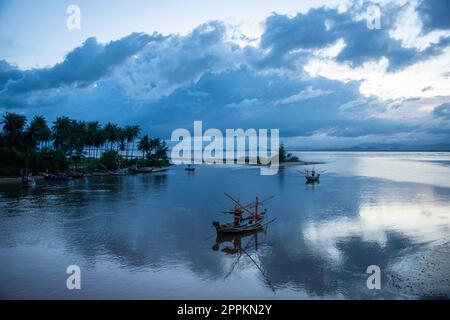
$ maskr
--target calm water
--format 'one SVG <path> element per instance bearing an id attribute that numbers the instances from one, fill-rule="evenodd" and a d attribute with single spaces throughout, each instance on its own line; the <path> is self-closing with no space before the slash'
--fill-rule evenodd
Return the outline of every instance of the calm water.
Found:
<path id="1" fill-rule="evenodd" d="M 298 172 L 305 167 L 285 167 L 277 176 L 259 176 L 259 168 L 246 166 L 200 166 L 195 173 L 186 172 L 182 167 L 173 167 L 165 173 L 117 177 L 98 177 L 64 183 L 39 181 L 36 188 L 27 190 L 14 186 L 0 186 L 0 298 L 104 298 L 173 299 L 220 298 L 245 299 L 402 298 L 448 297 L 450 293 L 450 153 L 345 153 L 305 152 L 298 155 L 305 160 L 326 162 L 315 168 L 326 171 L 319 185 L 306 185 Z M 263 232 L 232 239 L 216 239 L 211 221 L 231 218 L 217 212 L 231 207 L 232 203 L 222 195 L 224 191 L 249 202 L 258 194 L 261 198 L 276 195 L 268 204 L 269 215 L 279 218 Z M 73 264 L 80 266 L 82 290 L 66 290 L 66 267 Z M 378 265 L 381 269 L 382 290 L 367 290 L 368 265 Z"/>

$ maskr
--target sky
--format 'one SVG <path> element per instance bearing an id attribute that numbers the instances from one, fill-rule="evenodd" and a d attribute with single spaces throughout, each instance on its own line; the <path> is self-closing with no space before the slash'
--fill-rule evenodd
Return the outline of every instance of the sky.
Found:
<path id="1" fill-rule="evenodd" d="M 124 1 L 0 0 L 0 113 L 17 112 L 27 116 L 44 115 L 50 122 L 63 115 L 82 120 L 98 120 L 104 123 L 111 121 L 123 125 L 136 123 L 152 135 L 169 138 L 172 131 L 178 128 L 192 129 L 194 120 L 202 120 L 204 128 L 251 128 L 280 129 L 281 140 L 289 147 L 338 147 L 372 143 L 392 143 L 416 145 L 450 144 L 450 2 L 446 0 L 410 1 L 310 1 L 271 0 L 221 1 L 192 0 L 152 1 L 136 0 Z M 80 29 L 69 29 L 66 24 L 71 15 L 66 11 L 71 4 L 80 8 Z"/>

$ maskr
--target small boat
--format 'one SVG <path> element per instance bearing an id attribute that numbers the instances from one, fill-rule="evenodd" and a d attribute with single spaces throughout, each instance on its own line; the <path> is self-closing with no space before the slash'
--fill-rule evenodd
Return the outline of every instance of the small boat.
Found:
<path id="1" fill-rule="evenodd" d="M 84 177 L 84 173 L 70 173 L 66 175 L 68 176 L 67 177 L 74 179 L 83 179 Z"/>
<path id="2" fill-rule="evenodd" d="M 57 174 L 46 174 L 44 175 L 44 179 L 48 181 L 66 181 L 71 179 L 67 174 L 63 173 L 59 173 Z"/>
<path id="3" fill-rule="evenodd" d="M 110 171 L 110 174 L 114 176 L 125 176 L 129 174 L 128 169 L 118 169 L 114 171 Z"/>
<path id="4" fill-rule="evenodd" d="M 133 173 L 148 173 L 153 172 L 153 167 L 139 167 L 136 165 L 134 165 L 129 168 L 129 170 Z"/>
<path id="5" fill-rule="evenodd" d="M 256 201 L 246 205 L 241 204 L 240 202 L 229 195 L 225 193 L 226 196 L 232 200 L 235 204 L 234 208 L 228 211 L 222 213 L 229 213 L 234 215 L 234 221 L 227 223 L 222 223 L 215 221 L 212 223 L 216 230 L 217 234 L 224 234 L 239 233 L 257 230 L 261 229 L 265 226 L 264 221 L 267 212 L 266 208 L 263 212 L 259 212 L 259 208 L 262 203 L 272 198 L 272 197 L 266 199 L 260 202 L 258 197 L 256 197 Z M 250 214 L 243 218 L 244 211 Z M 254 212 L 249 210 L 254 207 Z"/>
<path id="6" fill-rule="evenodd" d="M 195 171 L 195 169 L 194 165 L 190 164 L 188 164 L 185 168 L 186 171 Z"/>
<path id="7" fill-rule="evenodd" d="M 304 171 L 304 175 L 307 183 L 317 183 L 320 181 L 320 177 L 321 173 L 326 172 L 324 171 L 320 172 L 320 173 L 318 172 L 314 169 L 310 170 L 312 171 L 306 170 Z"/>
<path id="8" fill-rule="evenodd" d="M 23 188 L 28 188 L 33 187 L 37 184 L 36 183 L 31 173 L 30 174 L 23 176 L 21 182 Z"/>
<path id="9" fill-rule="evenodd" d="M 95 170 L 92 172 L 92 176 L 107 176 L 111 175 L 111 172 L 110 171 L 102 170 Z"/>
<path id="10" fill-rule="evenodd" d="M 167 171 L 169 168 L 170 167 L 155 167 L 157 168 L 153 168 L 152 173 L 159 172 Z"/>
<path id="11" fill-rule="evenodd" d="M 263 226 L 264 216 L 261 217 L 263 218 L 260 218 L 254 221 L 248 217 L 247 221 L 242 221 L 242 219 L 238 226 L 234 222 L 221 224 L 216 221 L 212 222 L 216 229 L 217 233 L 239 233 L 252 231 L 261 229 Z"/>
<path id="12" fill-rule="evenodd" d="M 305 176 L 307 182 L 319 182 L 320 178 L 320 174 L 319 174 L 315 176 Z"/>

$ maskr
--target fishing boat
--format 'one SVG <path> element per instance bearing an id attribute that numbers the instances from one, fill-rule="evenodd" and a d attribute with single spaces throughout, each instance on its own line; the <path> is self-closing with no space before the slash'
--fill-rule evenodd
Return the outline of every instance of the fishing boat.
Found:
<path id="1" fill-rule="evenodd" d="M 48 181 L 66 181 L 71 179 L 67 174 L 63 173 L 59 173 L 57 174 L 46 174 L 44 175 L 44 179 Z"/>
<path id="2" fill-rule="evenodd" d="M 272 197 L 266 199 L 261 202 L 257 196 L 255 201 L 249 204 L 245 205 L 241 204 L 240 202 L 226 193 L 224 194 L 236 204 L 231 210 L 222 212 L 223 213 L 233 214 L 234 218 L 233 222 L 226 223 L 222 223 L 215 221 L 212 223 L 216 230 L 217 234 L 222 234 L 239 233 L 252 231 L 262 229 L 267 223 L 264 223 L 267 210 L 260 212 L 259 209 L 262 204 L 263 203 L 272 198 Z M 245 212 L 249 215 L 244 217 Z M 249 210 L 254 208 L 254 211 Z"/>
<path id="3" fill-rule="evenodd" d="M 195 168 L 193 164 L 188 164 L 185 168 L 186 171 L 195 171 Z"/>
<path id="4" fill-rule="evenodd" d="M 66 175 L 68 176 L 67 177 L 74 179 L 83 179 L 84 177 L 84 173 L 70 173 Z"/>
<path id="5" fill-rule="evenodd" d="M 28 188 L 33 187 L 37 184 L 36 183 L 31 173 L 23 176 L 21 182 L 23 188 Z"/>
<path id="6" fill-rule="evenodd" d="M 115 176 L 125 176 L 129 174 L 129 172 L 127 168 L 123 169 L 119 169 L 112 171 L 108 172 L 112 175 Z"/>
<path id="7" fill-rule="evenodd" d="M 166 171 L 170 168 L 168 167 L 154 167 L 151 172 L 153 173 Z"/>
<path id="8" fill-rule="evenodd" d="M 136 165 L 134 165 L 129 168 L 130 172 L 135 173 L 149 173 L 154 171 L 153 167 L 139 167 Z"/>
<path id="9" fill-rule="evenodd" d="M 307 183 L 317 183 L 320 181 L 320 177 L 321 173 L 325 172 L 326 171 L 319 172 L 314 169 L 310 170 L 312 171 L 306 170 L 304 171 L 304 175 Z"/>
<path id="10" fill-rule="evenodd" d="M 95 170 L 92 172 L 92 176 L 96 176 L 99 177 L 103 176 L 107 176 L 111 175 L 111 172 L 106 170 Z"/>

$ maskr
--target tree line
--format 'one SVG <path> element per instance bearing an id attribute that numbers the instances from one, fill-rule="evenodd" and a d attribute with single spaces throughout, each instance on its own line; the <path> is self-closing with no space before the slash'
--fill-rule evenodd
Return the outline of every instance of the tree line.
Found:
<path id="1" fill-rule="evenodd" d="M 0 145 L 2 156 L 0 167 L 9 167 L 8 171 L 13 171 L 19 167 L 44 160 L 46 164 L 53 161 L 59 163 L 53 163 L 50 167 L 67 166 L 64 160 L 78 162 L 82 159 L 100 159 L 103 153 L 113 151 L 125 161 L 137 160 L 134 154 L 135 146 L 141 152 L 143 161 L 167 161 L 167 147 L 164 141 L 159 138 L 152 138 L 147 134 L 141 135 L 141 128 L 137 125 L 129 125 L 121 127 L 113 123 L 101 124 L 97 121 L 78 121 L 65 116 L 59 117 L 49 125 L 43 116 L 34 116 L 29 123 L 25 116 L 17 113 L 8 112 L 2 115 L 2 131 L 0 135 Z"/>

